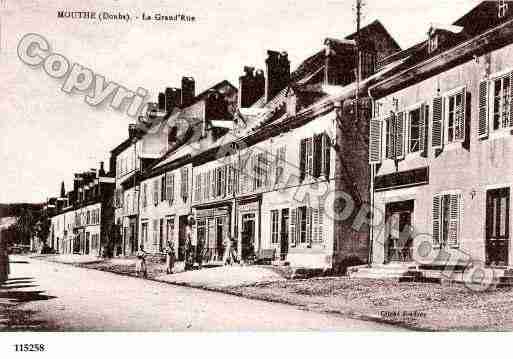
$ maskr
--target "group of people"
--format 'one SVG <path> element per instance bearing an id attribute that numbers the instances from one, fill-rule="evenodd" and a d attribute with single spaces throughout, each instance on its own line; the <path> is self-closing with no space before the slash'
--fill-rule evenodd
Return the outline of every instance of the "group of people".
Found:
<path id="1" fill-rule="evenodd" d="M 7 280 L 10 273 L 9 260 L 7 244 L 5 240 L 2 240 L 2 234 L 0 229 L 0 284 L 1 284 Z"/>
<path id="2" fill-rule="evenodd" d="M 196 238 L 193 234 L 193 229 L 194 219 L 190 216 L 185 230 L 185 264 L 184 269 L 185 271 L 193 269 L 197 265 L 201 270 L 203 263 L 203 244 L 198 242 Z M 230 236 L 223 241 L 223 248 L 224 248 L 222 261 L 224 265 L 230 265 L 234 263 L 239 263 L 237 252 L 237 243 L 235 239 Z M 173 241 L 168 241 L 164 250 L 166 257 L 166 273 L 171 275 L 174 271 L 174 267 L 177 257 Z M 147 252 L 145 252 L 143 244 L 140 247 L 136 254 L 137 260 L 136 267 L 136 271 L 139 276 L 146 278 L 148 274 L 147 269 Z"/>

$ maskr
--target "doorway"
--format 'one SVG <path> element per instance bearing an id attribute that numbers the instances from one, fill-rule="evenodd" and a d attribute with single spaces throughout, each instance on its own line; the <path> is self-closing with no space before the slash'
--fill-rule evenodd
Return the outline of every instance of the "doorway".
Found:
<path id="1" fill-rule="evenodd" d="M 178 231 L 178 260 L 180 261 L 184 261 L 185 259 L 185 253 L 186 233 L 186 229 L 188 221 L 188 216 L 186 215 L 182 215 L 184 216 L 179 216 Z"/>
<path id="2" fill-rule="evenodd" d="M 406 263 L 412 261 L 412 253 L 413 229 L 412 224 L 414 209 L 414 201 L 412 200 L 392 203 L 386 204 L 386 237 L 385 250 L 387 261 L 385 262 L 402 262 Z"/>
<path id="3" fill-rule="evenodd" d="M 509 188 L 502 188 L 487 191 L 486 208 L 486 265 L 493 266 L 507 266 L 509 262 L 508 260 L 509 254 L 509 220 L 510 192 Z"/>
<path id="4" fill-rule="evenodd" d="M 242 214 L 241 240 L 242 259 L 245 260 L 255 254 L 255 213 Z"/>

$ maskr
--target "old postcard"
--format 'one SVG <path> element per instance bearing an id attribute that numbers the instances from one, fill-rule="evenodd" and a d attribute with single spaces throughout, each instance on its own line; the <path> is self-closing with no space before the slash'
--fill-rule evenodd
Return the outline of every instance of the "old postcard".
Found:
<path id="1" fill-rule="evenodd" d="M 72 332 L 294 332 L 513 331 L 513 264 L 511 199 L 513 180 L 513 1 L 343 0 L 208 1 L 114 0 L 0 0 L 0 330 L 7 333 Z M 46 341 L 15 341 L 10 352 L 48 352 Z"/>

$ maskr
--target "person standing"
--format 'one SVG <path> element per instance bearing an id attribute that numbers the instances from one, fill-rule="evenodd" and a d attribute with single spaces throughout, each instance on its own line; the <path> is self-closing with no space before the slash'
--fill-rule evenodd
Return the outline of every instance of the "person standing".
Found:
<path id="1" fill-rule="evenodd" d="M 189 216 L 187 222 L 185 230 L 186 241 L 185 244 L 186 248 L 185 265 L 185 270 L 189 270 L 193 268 L 196 255 L 196 246 L 194 240 L 193 230 L 192 227 L 194 223 L 194 220 L 192 216 Z"/>
<path id="2" fill-rule="evenodd" d="M 146 257 L 147 253 L 144 251 L 144 247 L 141 243 L 139 251 L 136 254 L 137 259 L 136 266 L 136 272 L 138 276 L 142 276 L 143 278 L 147 278 L 147 274 Z"/>
<path id="3" fill-rule="evenodd" d="M 231 236 L 228 236 L 224 238 L 223 245 L 224 249 L 223 258 L 223 265 L 225 265 L 232 264 L 231 255 L 231 249 L 232 241 Z"/>
<path id="4" fill-rule="evenodd" d="M 172 274 L 175 261 L 175 253 L 174 246 L 172 241 L 167 241 L 167 245 L 165 250 L 166 256 L 166 273 L 168 274 Z"/>

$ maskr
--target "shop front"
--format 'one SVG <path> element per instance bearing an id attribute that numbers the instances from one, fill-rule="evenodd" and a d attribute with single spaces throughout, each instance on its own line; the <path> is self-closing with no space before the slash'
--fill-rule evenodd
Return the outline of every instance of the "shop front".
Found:
<path id="1" fill-rule="evenodd" d="M 238 250 L 239 256 L 243 262 L 254 256 L 262 247 L 260 234 L 261 224 L 261 197 L 255 197 L 242 200 L 239 200 L 237 205 L 238 221 Z"/>
<path id="2" fill-rule="evenodd" d="M 211 263 L 222 262 L 224 251 L 225 241 L 229 239 L 231 222 L 231 205 L 223 205 L 209 208 L 197 208 L 195 211 L 195 229 L 198 246 L 202 252 L 203 262 L 208 264 Z"/>

